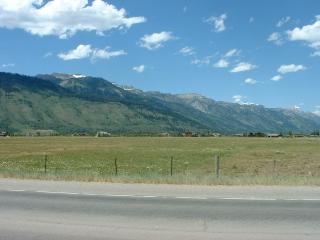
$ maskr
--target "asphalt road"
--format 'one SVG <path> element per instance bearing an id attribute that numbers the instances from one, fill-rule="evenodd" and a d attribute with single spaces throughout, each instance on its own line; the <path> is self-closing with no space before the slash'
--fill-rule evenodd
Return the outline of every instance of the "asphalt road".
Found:
<path id="1" fill-rule="evenodd" d="M 309 239 L 320 240 L 320 199 L 316 198 L 319 192 L 319 188 L 272 188 L 227 188 L 222 187 L 214 188 L 183 186 L 155 186 L 111 184 L 88 184 L 23 181 L 0 180 L 0 239 L 4 240 L 71 239 L 109 239 L 126 240 L 137 239 L 141 240 L 186 239 L 268 239 L 272 240 L 279 239 Z M 292 197 L 296 192 L 296 198 Z M 279 196 L 274 196 L 278 192 Z"/>

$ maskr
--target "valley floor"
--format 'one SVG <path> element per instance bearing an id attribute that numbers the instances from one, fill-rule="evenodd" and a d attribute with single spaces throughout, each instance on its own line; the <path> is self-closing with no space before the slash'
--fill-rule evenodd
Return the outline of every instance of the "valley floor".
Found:
<path id="1" fill-rule="evenodd" d="M 155 183 L 217 185 L 320 185 L 320 138 L 278 138 L 274 139 L 262 138 L 245 138 L 229 137 L 213 138 L 151 137 L 111 137 L 105 138 L 83 137 L 12 137 L 0 139 L 0 176 L 7 178 L 24 178 L 87 181 L 137 183 Z M 216 156 L 220 156 L 219 169 L 219 177 L 217 177 Z"/>

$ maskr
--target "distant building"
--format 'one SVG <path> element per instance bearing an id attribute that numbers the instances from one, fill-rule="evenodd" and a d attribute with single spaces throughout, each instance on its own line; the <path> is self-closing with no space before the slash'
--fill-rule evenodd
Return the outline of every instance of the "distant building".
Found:
<path id="1" fill-rule="evenodd" d="M 103 131 L 99 131 L 98 133 L 97 131 L 96 137 L 110 137 L 111 135 L 111 133 Z"/>
<path id="2" fill-rule="evenodd" d="M 88 136 L 88 133 L 82 132 L 78 133 L 73 133 L 72 136 Z"/>
<path id="3" fill-rule="evenodd" d="M 200 137 L 200 134 L 198 133 L 188 132 L 186 132 L 182 134 L 182 136 L 187 137 Z"/>
<path id="4" fill-rule="evenodd" d="M 159 136 L 162 137 L 169 137 L 170 135 L 170 133 L 164 132 L 165 133 L 160 133 Z"/>
<path id="5" fill-rule="evenodd" d="M 36 130 L 31 130 L 26 133 L 26 136 L 56 136 L 58 135 L 57 131 L 48 129 L 49 130 L 43 129 L 40 129 Z"/>
<path id="6" fill-rule="evenodd" d="M 320 136 L 316 134 L 313 134 L 309 135 L 309 137 L 320 137 Z"/>
<path id="7" fill-rule="evenodd" d="M 244 134 L 242 133 L 238 134 L 233 134 L 233 136 L 238 137 L 244 137 Z"/>
<path id="8" fill-rule="evenodd" d="M 306 137 L 305 136 L 305 134 L 294 134 L 293 137 L 298 138 Z"/>
<path id="9" fill-rule="evenodd" d="M 272 133 L 265 135 L 269 138 L 278 138 L 282 136 L 279 134 Z"/>
<path id="10" fill-rule="evenodd" d="M 0 133 L 0 137 L 5 137 L 9 136 L 9 133 L 5 131 L 1 131 Z"/>
<path id="11" fill-rule="evenodd" d="M 184 137 L 192 137 L 193 135 L 193 133 L 191 132 L 186 132 L 182 134 Z"/>
<path id="12" fill-rule="evenodd" d="M 221 134 L 219 133 L 209 133 L 209 136 L 216 137 L 221 137 Z"/>

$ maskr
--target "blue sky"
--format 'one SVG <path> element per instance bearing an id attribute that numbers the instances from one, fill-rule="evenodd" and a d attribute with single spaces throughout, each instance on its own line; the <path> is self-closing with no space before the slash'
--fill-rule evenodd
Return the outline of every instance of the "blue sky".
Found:
<path id="1" fill-rule="evenodd" d="M 63 0 L 44 1 L 40 0 L 0 0 L 0 71 L 13 72 L 31 75 L 56 72 L 75 73 L 103 77 L 112 82 L 134 86 L 140 89 L 173 93 L 196 92 L 217 100 L 232 102 L 261 104 L 270 107 L 282 107 L 286 108 L 299 107 L 303 110 L 320 114 L 319 80 L 320 72 L 320 1 L 314 0 L 271 0 L 265 1 L 243 0 L 200 0 L 163 0 L 159 1 L 141 0 L 115 0 L 111 1 Z"/>

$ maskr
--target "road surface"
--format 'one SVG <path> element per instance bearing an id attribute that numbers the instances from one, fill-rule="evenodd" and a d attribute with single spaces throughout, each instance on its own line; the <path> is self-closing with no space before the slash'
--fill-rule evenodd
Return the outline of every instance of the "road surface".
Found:
<path id="1" fill-rule="evenodd" d="M 320 188 L 308 187 L 293 188 L 277 187 L 215 187 L 136 185 L 114 184 L 80 183 L 28 181 L 6 180 L 1 179 L 0 184 L 0 240 L 31 240 L 44 239 L 49 240 L 80 239 L 105 239 L 126 240 L 137 239 L 141 240 L 186 239 L 246 239 L 275 239 L 279 240 L 309 239 L 320 240 Z"/>

